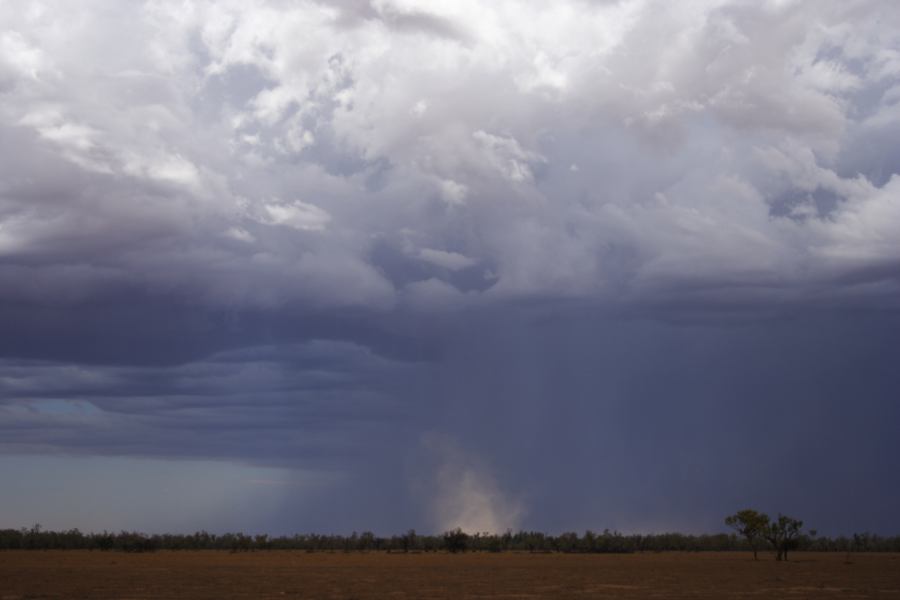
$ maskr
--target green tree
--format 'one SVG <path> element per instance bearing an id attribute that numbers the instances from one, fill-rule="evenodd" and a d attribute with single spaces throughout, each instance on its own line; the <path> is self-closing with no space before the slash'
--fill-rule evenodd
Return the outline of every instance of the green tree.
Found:
<path id="1" fill-rule="evenodd" d="M 752 509 L 745 509 L 725 518 L 725 524 L 733 529 L 747 540 L 753 551 L 754 555 L 754 560 L 758 560 L 757 551 L 757 546 L 758 540 L 762 538 L 768 530 L 770 523 L 769 517 L 765 514 Z"/>
<path id="2" fill-rule="evenodd" d="M 776 551 L 776 561 L 787 560 L 788 555 L 788 551 L 794 549 L 798 543 L 798 539 L 801 535 L 802 521 L 785 515 L 779 514 L 778 518 L 767 526 L 765 530 L 764 536 L 772 545 Z"/>

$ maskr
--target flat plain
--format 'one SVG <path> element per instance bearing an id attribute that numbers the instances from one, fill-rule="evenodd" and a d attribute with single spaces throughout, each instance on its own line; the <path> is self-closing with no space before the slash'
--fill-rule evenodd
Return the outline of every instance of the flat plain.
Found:
<path id="1" fill-rule="evenodd" d="M 51 598 L 79 599 L 294 598 L 341 599 L 396 598 L 447 599 L 451 598 L 514 599 L 551 598 L 614 598 L 637 599 L 660 598 L 900 598 L 900 554 L 855 554 L 848 559 L 845 554 L 797 553 L 786 563 L 778 563 L 767 553 L 756 562 L 746 553 L 676 553 L 608 555 L 499 553 L 459 554 L 315 553 L 284 551 L 237 553 L 209 551 L 165 551 L 143 554 L 78 551 L 0 551 L 0 600 Z"/>

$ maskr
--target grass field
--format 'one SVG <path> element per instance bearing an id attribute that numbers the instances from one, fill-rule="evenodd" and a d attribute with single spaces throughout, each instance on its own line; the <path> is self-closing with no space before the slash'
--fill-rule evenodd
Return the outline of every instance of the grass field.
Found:
<path id="1" fill-rule="evenodd" d="M 264 552 L 237 554 L 210 551 L 131 554 L 78 551 L 0 551 L 0 600 L 23 600 L 27 598 L 173 598 L 434 598 L 639 598 L 900 598 L 900 554 L 857 554 L 847 563 L 845 554 L 794 554 L 789 563 L 777 563 L 767 554 L 755 563 L 751 555 L 740 553 L 674 553 L 619 555 L 508 554 L 343 554 L 292 552 Z"/>

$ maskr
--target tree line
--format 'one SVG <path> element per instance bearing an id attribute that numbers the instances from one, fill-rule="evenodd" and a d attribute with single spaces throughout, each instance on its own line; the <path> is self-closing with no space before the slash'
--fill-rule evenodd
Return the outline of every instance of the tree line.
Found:
<path id="1" fill-rule="evenodd" d="M 625 534 L 607 530 L 600 532 L 587 531 L 581 535 L 571 532 L 553 535 L 532 531 L 507 532 L 502 534 L 479 533 L 468 534 L 458 529 L 435 535 L 421 535 L 412 530 L 400 535 L 380 536 L 368 531 L 349 535 L 298 534 L 289 536 L 249 535 L 242 533 L 215 534 L 204 531 L 188 534 L 148 534 L 137 532 L 117 532 L 85 533 L 75 529 L 64 531 L 48 531 L 36 525 L 30 528 L 0 530 L 0 550 L 83 550 L 141 552 L 164 550 L 217 550 L 235 552 L 283 550 L 342 552 L 503 552 L 507 551 L 549 553 L 620 553 L 682 551 L 756 551 L 761 538 L 743 532 L 693 535 L 678 533 L 644 534 Z M 802 532 L 791 537 L 787 549 L 794 550 L 836 552 L 900 552 L 900 536 L 886 537 L 867 533 L 836 537 L 819 537 L 813 532 Z"/>

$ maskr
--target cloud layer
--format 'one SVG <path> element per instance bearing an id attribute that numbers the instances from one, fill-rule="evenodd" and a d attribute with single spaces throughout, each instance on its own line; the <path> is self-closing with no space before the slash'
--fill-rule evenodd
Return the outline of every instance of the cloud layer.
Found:
<path id="1" fill-rule="evenodd" d="M 748 286 L 762 301 L 826 299 L 889 304 L 896 293 L 899 156 L 895 141 L 900 103 L 897 10 L 888 2 L 703 2 L 676 8 L 638 2 L 498 3 L 491 8 L 464 2 L 443 8 L 411 2 L 283 3 L 148 3 L 126 6 L 6 3 L 2 36 L 3 222 L 1 241 L 5 301 L 78 303 L 127 287 L 179 301 L 220 307 L 345 306 L 430 309 L 536 296 L 598 298 L 608 302 L 641 302 L 664 295 L 744 302 Z"/>
<path id="2" fill-rule="evenodd" d="M 403 482 L 372 501 L 370 514 L 402 529 L 400 497 L 431 468 L 404 457 L 436 435 L 479 459 L 457 469 L 495 513 L 492 498 L 530 498 L 515 510 L 541 524 L 582 526 L 595 515 L 586 506 L 566 513 L 497 438 L 504 421 L 518 422 L 520 435 L 552 438 L 608 415 L 602 451 L 615 455 L 642 424 L 661 427 L 671 404 L 699 413 L 683 427 L 700 432 L 722 426 L 749 396 L 716 387 L 721 408 L 700 410 L 715 394 L 694 380 L 715 354 L 682 349 L 700 342 L 721 349 L 734 381 L 771 381 L 788 423 L 798 424 L 812 409 L 804 394 L 823 395 L 821 429 L 837 436 L 846 410 L 828 389 L 861 389 L 859 425 L 872 422 L 878 438 L 893 379 L 885 361 L 900 294 L 900 12 L 893 1 L 703 0 L 675 5 L 650 0 L 468 1 L 375 0 L 116 3 L 4 2 L 0 8 L 0 444 L 8 452 L 190 457 L 350 472 L 358 480 Z M 603 471 L 640 488 L 628 469 L 643 464 L 661 486 L 672 475 L 639 453 Z M 792 381 L 792 364 L 814 379 L 820 353 L 838 374 L 800 389 Z M 752 417 L 745 450 L 763 427 L 780 448 L 792 447 L 791 433 Z M 595 440 L 567 448 L 575 472 L 591 472 Z M 417 508 L 421 521 L 444 527 L 455 506 Z M 614 495 L 606 509 L 634 527 L 646 522 L 625 510 L 630 501 Z M 697 524 L 692 516 L 668 518 L 652 501 L 645 510 L 661 523 Z M 645 387 L 621 374 L 649 372 L 669 386 Z M 546 477 L 563 477 L 561 450 L 549 452 Z M 695 457 L 703 481 L 728 469 Z M 866 482 L 882 500 L 898 493 L 877 487 L 878 468 Z M 340 518 L 339 503 L 322 511 L 323 524 Z M 678 446 L 678 435 L 658 432 L 661 447 Z"/>

